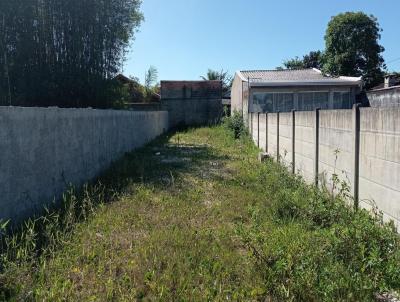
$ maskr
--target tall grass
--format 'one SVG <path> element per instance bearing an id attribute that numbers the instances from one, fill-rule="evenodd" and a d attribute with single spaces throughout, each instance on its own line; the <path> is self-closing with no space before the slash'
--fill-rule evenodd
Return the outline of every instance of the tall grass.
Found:
<path id="1" fill-rule="evenodd" d="M 361 209 L 356 211 L 348 202 L 349 195 L 348 186 L 333 176 L 333 182 L 338 194 L 334 195 L 326 188 L 318 188 L 306 184 L 301 177 L 289 173 L 285 167 L 270 160 L 259 171 L 259 180 L 266 184 L 270 205 L 268 209 L 259 204 L 249 208 L 250 221 L 237 225 L 237 233 L 243 244 L 250 252 L 257 270 L 262 274 L 267 292 L 277 301 L 373 301 L 380 293 L 392 293 L 400 290 L 400 238 L 392 222 L 384 223 L 382 214 L 376 208 L 371 212 Z"/>

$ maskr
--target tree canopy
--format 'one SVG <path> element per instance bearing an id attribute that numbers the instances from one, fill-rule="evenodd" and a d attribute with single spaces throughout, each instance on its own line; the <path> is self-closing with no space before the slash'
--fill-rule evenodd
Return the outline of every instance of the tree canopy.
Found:
<path id="1" fill-rule="evenodd" d="M 80 107 L 91 107 L 106 108 L 111 107 L 118 91 L 115 86 L 119 84 L 112 80 L 123 62 L 126 49 L 143 19 L 140 9 L 141 0 L 14 0 L 12 1 L 0 1 L 0 104 L 5 105 Z"/>
<path id="2" fill-rule="evenodd" d="M 321 69 L 323 66 L 323 54 L 322 52 L 318 50 L 319 51 L 310 51 L 309 54 L 304 55 L 302 59 L 298 57 L 284 61 L 283 65 L 288 69 L 295 69 L 314 68 Z"/>
<path id="3" fill-rule="evenodd" d="M 224 71 L 223 68 L 221 71 L 217 71 L 210 69 L 208 69 L 208 71 L 206 75 L 200 77 L 204 80 L 220 80 L 222 83 L 222 89 L 223 93 L 229 92 L 230 91 L 232 86 L 233 78 L 229 73 L 228 71 Z"/>
<path id="4" fill-rule="evenodd" d="M 372 15 L 367 15 L 361 12 L 346 12 L 333 17 L 329 23 L 326 32 L 325 38 L 326 46 L 324 71 L 333 75 L 358 76 L 362 76 L 367 88 L 371 87 L 381 82 L 383 77 L 384 60 L 381 54 L 385 49 L 377 42 L 381 37 L 380 32 L 382 31 L 376 18 Z"/>

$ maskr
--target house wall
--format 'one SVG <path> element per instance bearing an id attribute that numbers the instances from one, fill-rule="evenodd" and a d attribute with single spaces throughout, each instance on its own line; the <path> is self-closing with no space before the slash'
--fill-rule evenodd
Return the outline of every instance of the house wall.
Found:
<path id="1" fill-rule="evenodd" d="M 232 115 L 235 111 L 241 113 L 244 119 L 247 121 L 248 119 L 249 106 L 248 101 L 249 95 L 248 82 L 236 73 L 232 84 L 231 95 L 232 106 L 231 107 L 231 113 Z"/>
<path id="2" fill-rule="evenodd" d="M 115 160 L 125 153 L 141 146 L 168 130 L 168 113 L 162 111 L 142 112 L 107 110 L 79 109 L 0 107 L 0 219 L 18 221 L 34 214 L 42 211 L 44 206 L 55 199 L 59 199 L 69 184 L 78 186 L 95 177 Z"/>
<path id="3" fill-rule="evenodd" d="M 232 84 L 231 93 L 231 110 L 232 114 L 235 111 L 242 112 L 242 102 L 243 82 L 241 78 L 240 78 L 236 73 Z"/>
<path id="4" fill-rule="evenodd" d="M 349 193 L 355 197 L 355 201 L 349 199 L 350 203 L 358 202 L 360 207 L 368 209 L 375 205 L 383 214 L 384 220 L 393 220 L 398 227 L 400 226 L 400 108 L 354 108 L 350 110 L 329 110 L 301 111 L 293 113 L 276 113 L 260 114 L 259 128 L 254 128 L 253 139 L 259 137 L 256 131 L 260 128 L 260 136 L 267 128 L 266 137 L 268 148 L 260 147 L 279 160 L 291 170 L 294 162 L 294 172 L 302 175 L 308 183 L 313 184 L 317 179 L 320 186 L 325 185 L 329 189 L 341 189 L 340 183 L 333 186 L 332 178 L 334 174 L 348 186 Z M 250 113 L 250 117 L 258 116 L 258 113 Z"/>

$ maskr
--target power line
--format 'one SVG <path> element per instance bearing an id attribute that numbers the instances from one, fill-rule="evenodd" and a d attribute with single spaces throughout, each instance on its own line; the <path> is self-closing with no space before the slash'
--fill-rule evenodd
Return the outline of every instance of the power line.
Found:
<path id="1" fill-rule="evenodd" d="M 392 60 L 387 62 L 387 64 L 400 60 L 400 57 L 399 57 L 397 58 L 396 58 Z"/>

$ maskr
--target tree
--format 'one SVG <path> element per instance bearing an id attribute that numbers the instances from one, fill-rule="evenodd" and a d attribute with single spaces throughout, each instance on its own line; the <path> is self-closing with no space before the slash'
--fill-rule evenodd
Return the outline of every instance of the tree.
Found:
<path id="1" fill-rule="evenodd" d="M 158 71 L 156 67 L 152 66 L 150 66 L 150 68 L 146 71 L 145 78 L 145 85 L 144 83 L 145 91 L 145 101 L 148 102 L 153 102 L 158 101 L 159 97 L 157 96 L 159 93 L 160 87 L 158 81 L 157 83 L 158 75 Z"/>
<path id="2" fill-rule="evenodd" d="M 156 67 L 152 66 L 150 66 L 150 68 L 146 71 L 145 78 L 145 85 L 146 89 L 150 89 L 156 84 L 158 77 L 158 71 Z"/>
<path id="3" fill-rule="evenodd" d="M 229 73 L 228 71 L 224 71 L 222 68 L 221 71 L 217 71 L 210 69 L 208 69 L 206 76 L 202 76 L 200 77 L 204 80 L 218 80 L 222 82 L 222 89 L 223 93 L 229 92 L 230 91 L 232 86 L 233 78 Z"/>
<path id="4" fill-rule="evenodd" d="M 307 68 L 312 68 L 321 69 L 323 68 L 324 60 L 324 53 L 318 50 L 319 51 L 310 51 L 309 54 L 304 55 L 303 58 L 304 67 Z"/>
<path id="5" fill-rule="evenodd" d="M 369 88 L 381 82 L 383 77 L 384 60 L 381 54 L 385 49 L 377 42 L 381 37 L 380 32 L 382 31 L 376 18 L 372 15 L 369 16 L 361 12 L 346 12 L 333 17 L 329 22 L 325 37 L 326 46 L 324 71 L 332 75 L 358 76 L 362 76 L 367 88 Z"/>
<path id="6" fill-rule="evenodd" d="M 284 61 L 283 65 L 288 69 L 297 69 L 314 68 L 321 69 L 323 66 L 323 54 L 322 52 L 318 50 L 319 51 L 310 51 L 309 54 L 304 55 L 302 59 L 296 56 L 295 58 L 288 60 Z"/>
<path id="7" fill-rule="evenodd" d="M 12 105 L 34 106 L 91 107 L 107 108 L 113 106 L 112 102 L 119 90 L 118 83 L 112 80 L 123 63 L 126 48 L 128 47 L 143 19 L 140 9 L 141 0 L 14 0 L 12 1 L 0 1 L 0 104 L 8 104 L 10 98 Z"/>
<path id="8" fill-rule="evenodd" d="M 304 68 L 304 64 L 303 60 L 296 56 L 295 58 L 284 61 L 283 64 L 284 65 L 286 69 L 302 69 Z"/>

